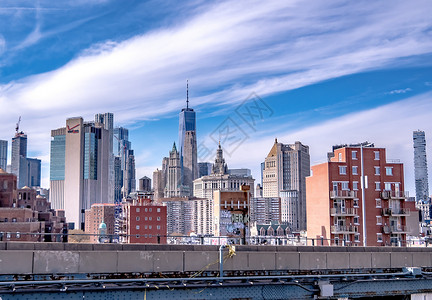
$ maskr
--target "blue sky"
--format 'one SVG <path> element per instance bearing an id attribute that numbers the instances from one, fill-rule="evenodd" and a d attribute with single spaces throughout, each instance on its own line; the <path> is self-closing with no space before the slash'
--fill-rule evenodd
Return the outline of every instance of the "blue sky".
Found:
<path id="1" fill-rule="evenodd" d="M 270 149 L 276 136 L 280 142 L 291 143 L 298 140 L 310 146 L 312 163 L 324 161 L 333 144 L 368 140 L 388 149 L 388 158 L 399 158 L 405 165 L 406 189 L 414 195 L 412 130 L 425 130 L 427 139 L 432 133 L 432 23 L 430 1 L 315 1 L 306 3 L 301 1 L 112 1 L 108 0 L 38 1 L 3 0 L 0 4 L 0 139 L 11 140 L 18 117 L 22 116 L 21 129 L 28 134 L 30 155 L 43 159 L 43 185 L 49 186 L 49 152 L 50 130 L 64 126 L 66 117 L 80 116 L 90 121 L 95 113 L 114 112 L 116 124 L 130 128 L 130 138 L 136 153 L 137 177 L 150 176 L 177 139 L 178 113 L 185 104 L 187 78 L 191 105 L 197 112 L 198 142 L 202 149 L 216 149 L 215 134 L 229 122 L 234 121 L 241 143 L 225 141 L 226 159 L 229 167 L 251 167 L 255 178 L 259 180 L 259 165 Z M 254 99 L 268 108 L 252 126 L 236 112 L 252 104 Z M 200 155 L 208 161 L 212 157 Z"/>

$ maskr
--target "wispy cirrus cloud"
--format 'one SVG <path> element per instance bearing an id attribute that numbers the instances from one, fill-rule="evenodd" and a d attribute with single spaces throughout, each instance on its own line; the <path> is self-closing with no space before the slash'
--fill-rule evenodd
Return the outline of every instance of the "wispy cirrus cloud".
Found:
<path id="1" fill-rule="evenodd" d="M 37 145 L 41 153 L 47 153 L 49 146 L 49 131 L 54 127 L 62 126 L 66 117 L 80 115 L 88 117 L 101 110 L 114 112 L 118 121 L 128 123 L 161 116 L 179 109 L 183 103 L 185 78 L 189 78 L 195 88 L 194 107 L 205 104 L 209 107 L 223 105 L 236 105 L 253 91 L 263 96 L 294 89 L 341 76 L 398 65 L 398 59 L 432 53 L 432 41 L 430 31 L 432 21 L 426 8 L 432 5 L 427 1 L 421 1 L 415 6 L 403 1 L 394 1 L 390 7 L 387 3 L 373 2 L 317 1 L 309 5 L 294 0 L 289 2 L 271 1 L 234 2 L 229 1 L 207 4 L 198 4 L 195 15 L 188 19 L 179 18 L 175 26 L 161 27 L 123 41 L 108 41 L 84 51 L 73 60 L 57 70 L 24 78 L 0 87 L 0 127 L 11 128 L 20 114 L 28 123 L 31 133 L 42 137 Z M 36 41 L 42 37 L 36 35 L 29 42 Z M 10 136 L 2 133 L 1 139 Z"/>
<path id="2" fill-rule="evenodd" d="M 311 165 L 325 162 L 332 145 L 369 141 L 375 143 L 375 147 L 383 147 L 387 149 L 387 159 L 399 159 L 404 165 L 405 188 L 414 196 L 415 188 L 414 184 L 413 147 L 413 131 L 419 129 L 425 131 L 428 142 L 432 133 L 432 124 L 424 121 L 432 118 L 432 92 L 429 92 L 375 108 L 353 113 L 299 129 L 291 130 L 277 128 L 272 132 L 267 132 L 265 136 L 254 136 L 238 148 L 231 157 L 225 157 L 230 167 L 247 167 L 252 169 L 255 178 L 260 178 L 259 162 L 263 161 L 270 150 L 275 138 L 280 142 L 289 144 L 299 140 L 310 147 Z M 432 169 L 432 161 L 429 159 L 429 169 Z"/>
<path id="3" fill-rule="evenodd" d="M 404 94 L 413 90 L 410 88 L 406 88 L 404 89 L 399 89 L 393 90 L 389 92 L 387 93 L 391 95 L 394 94 Z"/>

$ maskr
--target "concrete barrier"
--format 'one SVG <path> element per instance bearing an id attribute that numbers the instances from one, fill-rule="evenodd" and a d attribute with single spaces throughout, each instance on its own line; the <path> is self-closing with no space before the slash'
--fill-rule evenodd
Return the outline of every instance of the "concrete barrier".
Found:
<path id="1" fill-rule="evenodd" d="M 178 251 L 162 252 L 158 252 L 153 252 L 154 261 L 153 259 L 154 272 L 169 272 L 181 270 L 182 272 L 184 269 L 184 252 Z"/>
<path id="2" fill-rule="evenodd" d="M 327 262 L 326 264 L 327 268 L 336 269 L 345 269 L 350 267 L 350 254 L 345 252 L 338 252 L 340 253 L 334 252 L 329 252 L 331 253 L 327 253 L 327 257 L 326 258 Z"/>
<path id="3" fill-rule="evenodd" d="M 0 243 L 0 274 L 51 274 L 74 273 L 125 273 L 180 272 L 219 271 L 219 254 L 217 246 L 208 246 L 200 245 L 199 247 L 184 245 L 108 245 L 45 243 L 7 243 Z M 432 252 L 419 249 L 413 251 L 409 248 L 373 247 L 368 248 L 358 247 L 309 247 L 305 248 L 296 246 L 274 247 L 272 252 L 265 246 L 236 246 L 236 254 L 232 258 L 225 258 L 223 268 L 227 271 L 243 271 L 310 270 L 369 269 L 373 268 L 384 269 L 408 267 L 432 267 Z M 225 257 L 229 252 L 225 249 L 223 253 Z M 389 251 L 382 253 L 382 249 Z"/>
<path id="4" fill-rule="evenodd" d="M 63 251 L 34 251 L 33 264 L 33 272 L 36 274 L 47 274 L 70 273 L 79 273 L 79 252 Z"/>
<path id="5" fill-rule="evenodd" d="M 123 273 L 137 272 L 148 273 L 154 272 L 154 263 L 153 265 L 154 257 L 154 252 L 148 251 L 119 251 L 118 254 L 118 262 L 117 264 L 118 268 L 118 272 Z"/>
<path id="6" fill-rule="evenodd" d="M 118 256 L 117 252 L 111 251 L 103 251 L 99 252 L 89 251 L 80 251 L 79 254 L 79 273 L 117 273 L 117 268 Z"/>
<path id="7" fill-rule="evenodd" d="M 326 269 L 327 267 L 327 260 L 326 253 L 324 252 L 303 252 L 305 253 L 300 253 L 300 269 L 303 270 L 309 270 Z"/>
<path id="8" fill-rule="evenodd" d="M 391 253 L 389 252 L 374 252 L 376 253 L 371 253 L 371 267 L 374 268 L 390 268 L 391 266 L 391 261 L 390 257 Z"/>
<path id="9" fill-rule="evenodd" d="M 0 250 L 0 274 L 33 274 L 33 251 L 10 251 Z"/>
<path id="10" fill-rule="evenodd" d="M 349 268 L 357 269 L 364 268 L 371 268 L 372 261 L 371 254 L 372 253 L 366 252 L 351 252 L 353 253 L 349 253 Z"/>
<path id="11" fill-rule="evenodd" d="M 402 252 L 392 252 L 390 257 L 391 259 L 391 268 L 410 267 L 414 266 L 413 265 L 413 255 L 412 253 Z"/>
<path id="12" fill-rule="evenodd" d="M 193 252 L 184 252 L 184 271 L 188 272 L 193 271 L 219 271 L 219 261 L 218 252 L 214 251 L 210 252 L 199 251 Z"/>

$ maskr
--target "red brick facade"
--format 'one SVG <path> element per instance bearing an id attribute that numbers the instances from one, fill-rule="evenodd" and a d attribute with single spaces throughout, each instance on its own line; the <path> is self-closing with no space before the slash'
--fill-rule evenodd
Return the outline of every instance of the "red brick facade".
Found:
<path id="1" fill-rule="evenodd" d="M 329 162 L 312 166 L 312 176 L 306 179 L 308 238 L 329 239 L 324 243 L 339 245 L 343 244 L 350 245 L 363 245 L 363 219 L 362 210 L 364 194 L 367 246 L 393 245 L 405 244 L 406 236 L 410 229 L 406 227 L 406 217 L 411 211 L 405 207 L 405 200 L 408 196 L 404 189 L 403 163 L 386 161 L 386 152 L 384 148 L 358 147 L 344 147 L 334 151 L 334 155 Z M 365 177 L 365 186 L 362 191 L 361 181 L 362 169 L 361 163 L 362 159 L 361 154 L 363 150 L 363 173 Z"/>

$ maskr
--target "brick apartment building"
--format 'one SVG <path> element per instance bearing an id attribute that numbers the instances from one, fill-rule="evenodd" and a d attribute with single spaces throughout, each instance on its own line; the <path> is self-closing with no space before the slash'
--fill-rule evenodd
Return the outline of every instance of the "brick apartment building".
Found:
<path id="1" fill-rule="evenodd" d="M 122 233 L 126 235 L 123 242 L 128 243 L 154 243 L 167 244 L 167 207 L 155 203 L 149 198 L 139 196 L 137 200 L 128 201 L 123 203 L 123 218 Z"/>
<path id="2" fill-rule="evenodd" d="M 17 179 L 15 175 L 6 172 L 0 168 L 0 240 L 13 241 L 46 241 L 44 242 L 57 241 L 65 241 L 63 233 L 67 233 L 67 224 L 63 210 L 53 210 L 47 199 L 37 194 L 37 190 L 27 187 L 17 190 Z M 59 234 L 54 235 L 42 234 L 44 233 Z"/>
<path id="3" fill-rule="evenodd" d="M 407 217 L 411 214 L 406 201 L 408 194 L 404 189 L 403 163 L 386 160 L 386 148 L 375 148 L 373 144 L 364 143 L 355 145 L 333 146 L 333 152 L 329 154 L 328 162 L 312 166 L 312 175 L 306 179 L 307 210 L 307 228 L 308 238 L 318 239 L 323 238 L 325 244 L 339 245 L 363 245 L 363 228 L 365 228 L 367 246 L 403 245 L 406 241 L 406 235 L 411 231 L 407 224 Z M 364 177 L 364 187 L 361 181 Z"/>
<path id="4" fill-rule="evenodd" d="M 93 235 L 89 237 L 91 243 L 97 243 L 99 240 L 99 226 L 101 223 L 105 223 L 107 229 L 106 234 L 109 236 L 114 234 L 115 218 L 115 204 L 99 203 L 97 204 L 93 204 L 90 209 L 85 211 L 85 232 Z"/>

